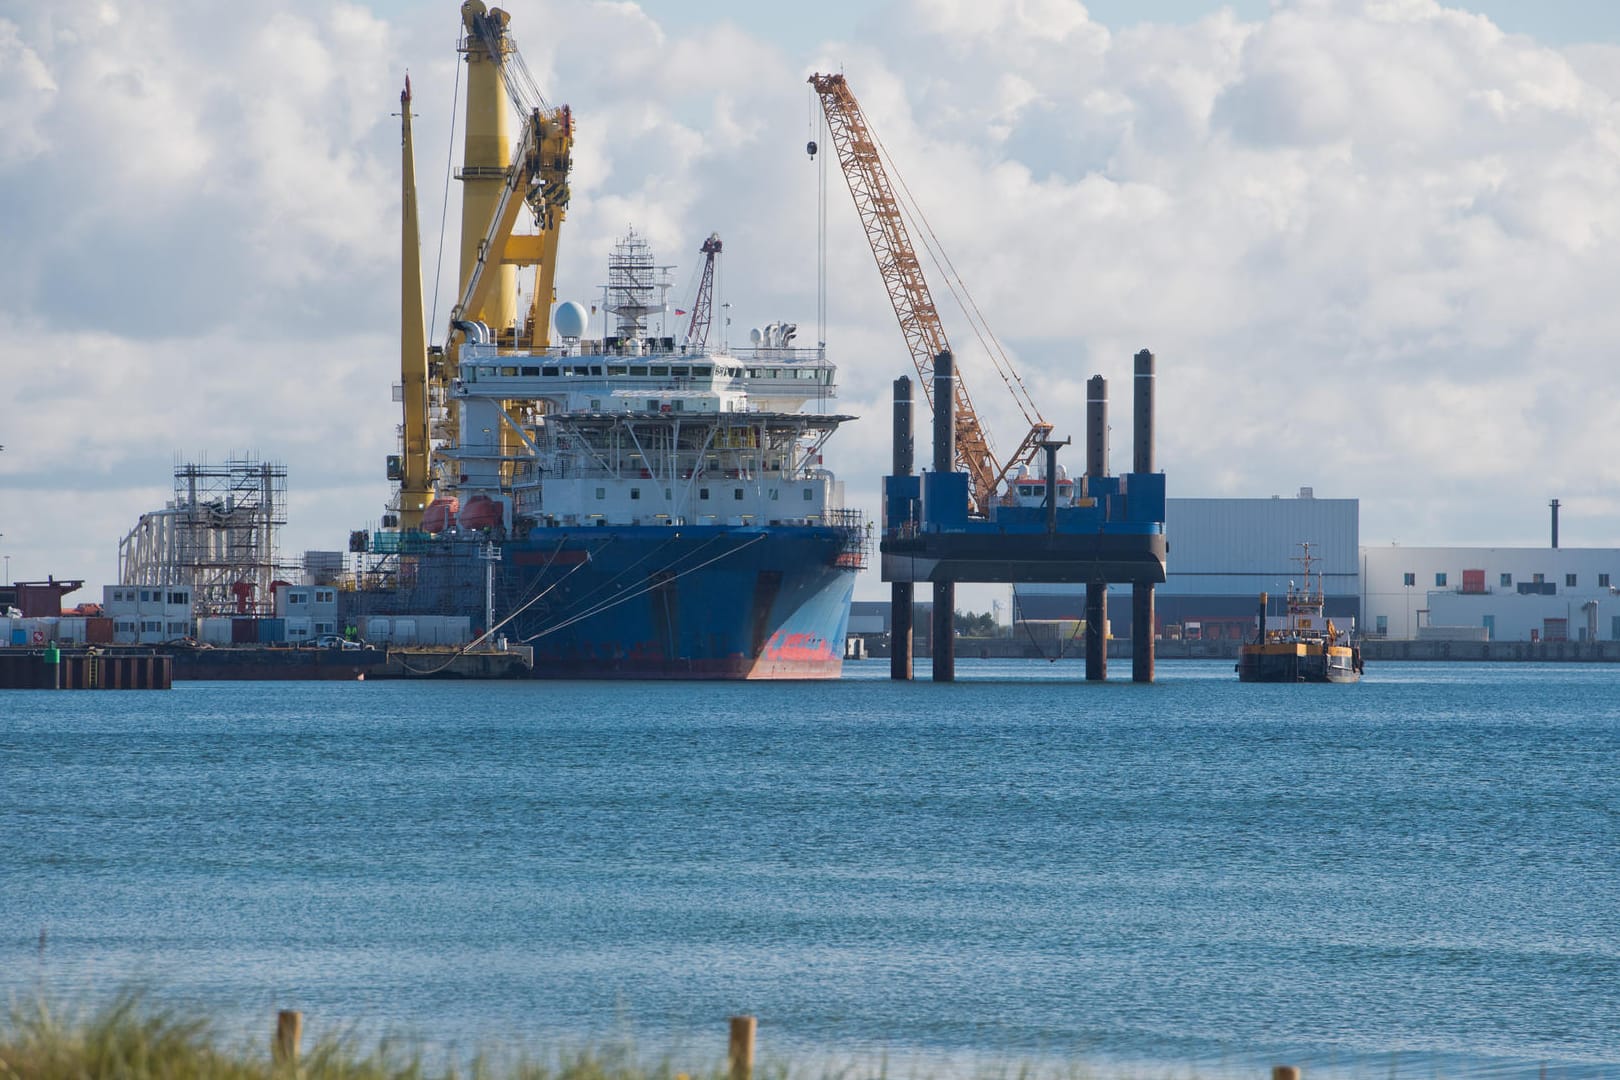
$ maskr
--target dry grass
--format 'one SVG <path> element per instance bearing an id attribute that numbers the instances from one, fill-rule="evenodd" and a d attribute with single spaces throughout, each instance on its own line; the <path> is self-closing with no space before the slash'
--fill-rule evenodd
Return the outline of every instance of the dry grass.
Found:
<path id="1" fill-rule="evenodd" d="M 499 1065 L 480 1057 L 459 1070 L 454 1064 L 430 1069 L 419 1049 L 400 1050 L 385 1044 L 373 1050 L 361 1049 L 352 1038 L 325 1038 L 305 1048 L 295 1067 L 272 1063 L 268 1036 L 262 1046 L 225 1049 L 212 1023 L 151 1005 L 140 993 L 125 993 L 89 1017 L 72 1018 L 42 1002 L 14 1008 L 0 1023 L 0 1080 L 339 1080 L 679 1080 L 724 1080 L 721 1072 L 713 1068 L 678 1073 L 669 1061 L 650 1066 L 636 1062 L 628 1051 L 588 1051 L 565 1055 L 548 1064 L 523 1059 Z M 762 1080 L 786 1080 L 785 1074 L 767 1071 Z"/>

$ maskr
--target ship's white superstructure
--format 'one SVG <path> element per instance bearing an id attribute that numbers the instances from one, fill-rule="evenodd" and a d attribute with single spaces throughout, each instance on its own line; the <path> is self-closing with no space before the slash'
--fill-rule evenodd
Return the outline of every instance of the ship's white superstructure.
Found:
<path id="1" fill-rule="evenodd" d="M 843 506 L 841 486 L 822 465 L 822 444 L 846 417 L 822 412 L 835 394 L 835 368 L 821 348 L 794 347 L 792 324 L 776 323 L 753 333 L 749 348 L 693 346 L 645 332 L 647 316 L 662 309 L 662 290 L 643 245 L 634 235 L 615 249 L 604 306 L 617 317 L 616 334 L 595 339 L 565 336 L 578 325 L 560 325 L 561 345 L 527 351 L 496 347 L 485 328 L 472 323 L 449 394 L 459 413 L 459 444 L 439 448 L 439 491 L 458 500 L 460 524 L 522 535 L 537 527 L 592 525 L 817 525 Z M 467 518 L 475 499 L 482 510 Z"/>

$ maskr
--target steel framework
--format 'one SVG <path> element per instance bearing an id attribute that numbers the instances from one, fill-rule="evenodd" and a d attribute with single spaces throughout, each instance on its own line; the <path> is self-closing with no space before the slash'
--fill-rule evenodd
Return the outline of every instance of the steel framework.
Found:
<path id="1" fill-rule="evenodd" d="M 231 459 L 221 466 L 193 463 L 175 465 L 173 498 L 164 509 L 144 514 L 119 545 L 119 581 L 127 585 L 191 585 L 195 615 L 267 614 L 273 608 L 272 582 L 295 568 L 282 566 L 278 554 L 278 528 L 286 523 L 287 467 L 246 457 Z"/>

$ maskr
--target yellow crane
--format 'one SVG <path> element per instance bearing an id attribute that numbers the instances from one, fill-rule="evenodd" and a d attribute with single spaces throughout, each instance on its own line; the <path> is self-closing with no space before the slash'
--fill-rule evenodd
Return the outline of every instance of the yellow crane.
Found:
<path id="1" fill-rule="evenodd" d="M 401 361 L 403 413 L 402 453 L 398 468 L 390 470 L 390 478 L 400 482 L 399 505 L 401 529 L 419 529 L 423 512 L 433 496 L 429 418 L 429 371 L 425 328 L 411 114 L 411 90 L 408 76 L 401 96 L 402 132 L 402 240 Z"/>
<path id="2" fill-rule="evenodd" d="M 883 154 L 843 74 L 815 74 L 808 80 L 817 93 L 842 169 L 928 401 L 932 409 L 934 359 L 951 349 L 910 237 L 900 203 L 883 162 Z M 998 462 L 970 398 L 958 363 L 955 381 L 955 464 L 968 474 L 974 512 L 985 515 L 999 485 L 1011 468 L 1032 460 L 1052 430 L 1008 362 L 998 361 L 997 366 L 1031 428 L 1006 465 Z"/>
<path id="3" fill-rule="evenodd" d="M 483 323 L 499 346 L 544 350 L 548 344 L 560 230 L 568 207 L 573 127 L 569 106 L 551 107 L 538 91 L 508 30 L 510 14 L 476 0 L 461 4 L 462 35 L 459 47 L 468 69 L 463 164 L 457 174 L 463 185 L 459 300 L 454 306 L 444 353 L 429 363 L 422 323 L 420 260 L 409 108 L 409 87 L 404 96 L 404 299 L 402 310 L 403 455 L 395 478 L 400 481 L 400 528 L 416 529 L 434 492 L 431 467 L 432 444 L 455 446 L 459 441 L 457 415 L 450 409 L 430 428 L 431 406 L 446 402 L 465 336 L 456 324 Z M 534 268 L 534 287 L 526 318 L 527 336 L 520 340 L 517 298 L 517 270 Z M 524 123 L 515 151 L 509 134 L 513 107 L 523 110 Z M 513 231 L 526 208 L 534 221 L 535 232 L 519 234 Z"/>

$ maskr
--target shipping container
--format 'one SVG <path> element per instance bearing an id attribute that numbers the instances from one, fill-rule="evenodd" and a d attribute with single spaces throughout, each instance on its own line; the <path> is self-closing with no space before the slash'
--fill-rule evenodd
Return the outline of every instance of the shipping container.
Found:
<path id="1" fill-rule="evenodd" d="M 282 618 L 259 618 L 257 625 L 257 640 L 259 644 L 277 644 L 286 642 L 286 620 Z"/>
<path id="2" fill-rule="evenodd" d="M 259 640 L 258 620 L 254 618 L 232 618 L 230 639 L 232 644 L 256 644 Z"/>
<path id="3" fill-rule="evenodd" d="M 387 643 L 391 641 L 391 621 L 389 617 L 369 616 L 364 619 L 363 636 L 367 641 L 375 643 Z"/>
<path id="4" fill-rule="evenodd" d="M 33 617 L 14 621 L 13 639 L 16 643 L 16 631 L 19 627 L 25 635 L 21 643 L 30 647 L 43 645 L 55 639 L 58 629 L 59 618 Z"/>
<path id="5" fill-rule="evenodd" d="M 415 618 L 396 618 L 393 620 L 391 641 L 396 644 L 408 645 L 417 643 L 417 631 Z"/>
<path id="6" fill-rule="evenodd" d="M 90 644 L 112 644 L 114 637 L 114 619 L 107 617 L 87 617 L 86 622 L 85 641 Z"/>
<path id="7" fill-rule="evenodd" d="M 232 628 L 235 620 L 229 617 L 206 617 L 199 620 L 199 630 L 198 637 L 201 642 L 215 646 L 223 646 L 232 644 Z"/>
<path id="8" fill-rule="evenodd" d="M 86 640 L 86 618 L 77 616 L 65 617 L 59 620 L 56 639 L 60 644 L 83 644 Z"/>
<path id="9" fill-rule="evenodd" d="M 313 619 L 308 616 L 289 616 L 284 619 L 285 629 L 285 641 L 295 644 L 310 640 L 314 636 L 313 629 Z"/>

